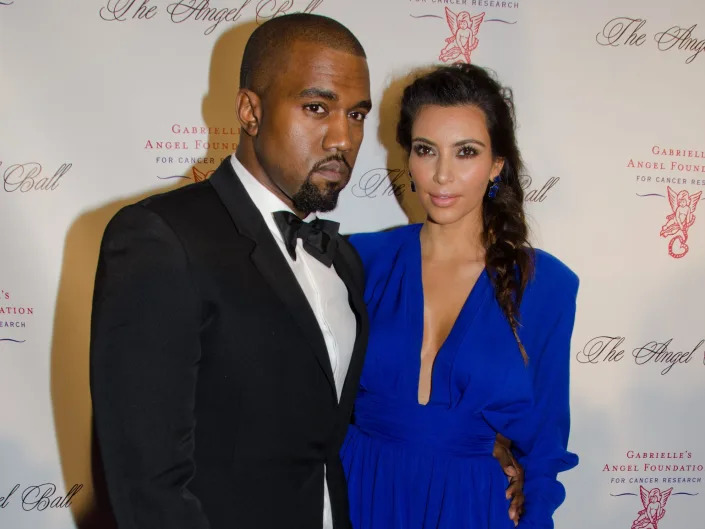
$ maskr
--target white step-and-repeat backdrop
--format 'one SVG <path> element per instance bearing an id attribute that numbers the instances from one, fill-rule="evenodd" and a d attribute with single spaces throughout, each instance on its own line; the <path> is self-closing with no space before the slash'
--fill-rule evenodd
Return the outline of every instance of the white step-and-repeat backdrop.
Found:
<path id="1" fill-rule="evenodd" d="M 397 100 L 412 68 L 446 59 L 468 61 L 491 68 L 515 91 L 520 143 L 527 165 L 527 202 L 535 244 L 559 256 L 581 276 L 581 288 L 572 348 L 572 449 L 581 456 L 580 466 L 562 476 L 569 494 L 556 516 L 557 528 L 690 529 L 705 527 L 705 286 L 705 206 L 698 203 L 705 188 L 705 4 L 700 0 L 622 2 L 563 0 L 97 0 L 72 3 L 0 0 L 0 473 L 0 527 L 11 529 L 61 529 L 107 527 L 95 502 L 102 497 L 92 471 L 88 355 L 90 306 L 99 241 L 106 223 L 120 207 L 147 195 L 206 178 L 239 141 L 233 108 L 242 48 L 254 26 L 276 15 L 304 11 L 332 16 L 351 28 L 368 51 L 375 108 L 366 125 L 367 134 L 352 180 L 333 216 L 349 232 L 374 230 L 420 220 L 419 207 L 409 190 L 404 158 L 394 141 Z M 456 27 L 449 20 L 462 16 L 478 22 L 470 26 L 480 44 L 470 53 L 441 53 Z M 656 502 L 666 508 L 658 523 L 644 522 L 638 512 Z"/>

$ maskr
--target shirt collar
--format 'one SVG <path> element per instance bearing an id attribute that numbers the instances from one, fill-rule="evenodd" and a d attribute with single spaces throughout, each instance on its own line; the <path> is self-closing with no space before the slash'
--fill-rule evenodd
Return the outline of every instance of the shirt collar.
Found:
<path id="1" fill-rule="evenodd" d="M 283 240 L 279 229 L 275 222 L 272 214 L 277 211 L 288 211 L 293 213 L 292 209 L 289 207 L 278 197 L 257 180 L 244 166 L 237 158 L 234 153 L 230 159 L 233 168 L 251 199 L 259 211 L 268 227 L 277 239 Z M 303 220 L 307 222 L 314 220 L 317 216 L 313 213 L 311 213 Z"/>

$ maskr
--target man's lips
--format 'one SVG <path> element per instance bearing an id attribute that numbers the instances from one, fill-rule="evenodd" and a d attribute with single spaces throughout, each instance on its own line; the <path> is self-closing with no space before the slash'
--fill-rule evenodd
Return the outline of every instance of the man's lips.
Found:
<path id="1" fill-rule="evenodd" d="M 350 172 L 347 166 L 341 162 L 329 162 L 318 167 L 313 171 L 321 175 L 325 178 L 332 181 L 339 181 L 348 178 Z"/>

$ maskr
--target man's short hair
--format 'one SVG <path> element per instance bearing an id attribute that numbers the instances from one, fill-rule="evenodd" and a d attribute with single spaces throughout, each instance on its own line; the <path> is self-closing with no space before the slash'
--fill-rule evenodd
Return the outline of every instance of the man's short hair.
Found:
<path id="1" fill-rule="evenodd" d="M 328 17 L 304 13 L 297 13 L 273 18 L 260 26 L 252 33 L 245 47 L 240 72 L 240 88 L 246 88 L 261 94 L 269 85 L 272 79 L 283 67 L 293 43 L 302 41 L 316 44 L 366 58 L 363 47 L 350 30 L 340 23 Z"/>

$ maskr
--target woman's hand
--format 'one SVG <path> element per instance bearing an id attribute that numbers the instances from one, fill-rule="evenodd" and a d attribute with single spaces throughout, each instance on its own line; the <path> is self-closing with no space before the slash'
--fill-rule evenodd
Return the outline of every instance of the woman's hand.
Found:
<path id="1" fill-rule="evenodd" d="M 506 490 L 506 498 L 511 500 L 509 511 L 509 516 L 516 527 L 523 512 L 524 500 L 523 488 L 524 480 L 524 472 L 523 468 L 516 460 L 511 450 L 511 441 L 498 433 L 494 444 L 493 455 L 498 461 L 509 480 L 509 484 Z"/>

